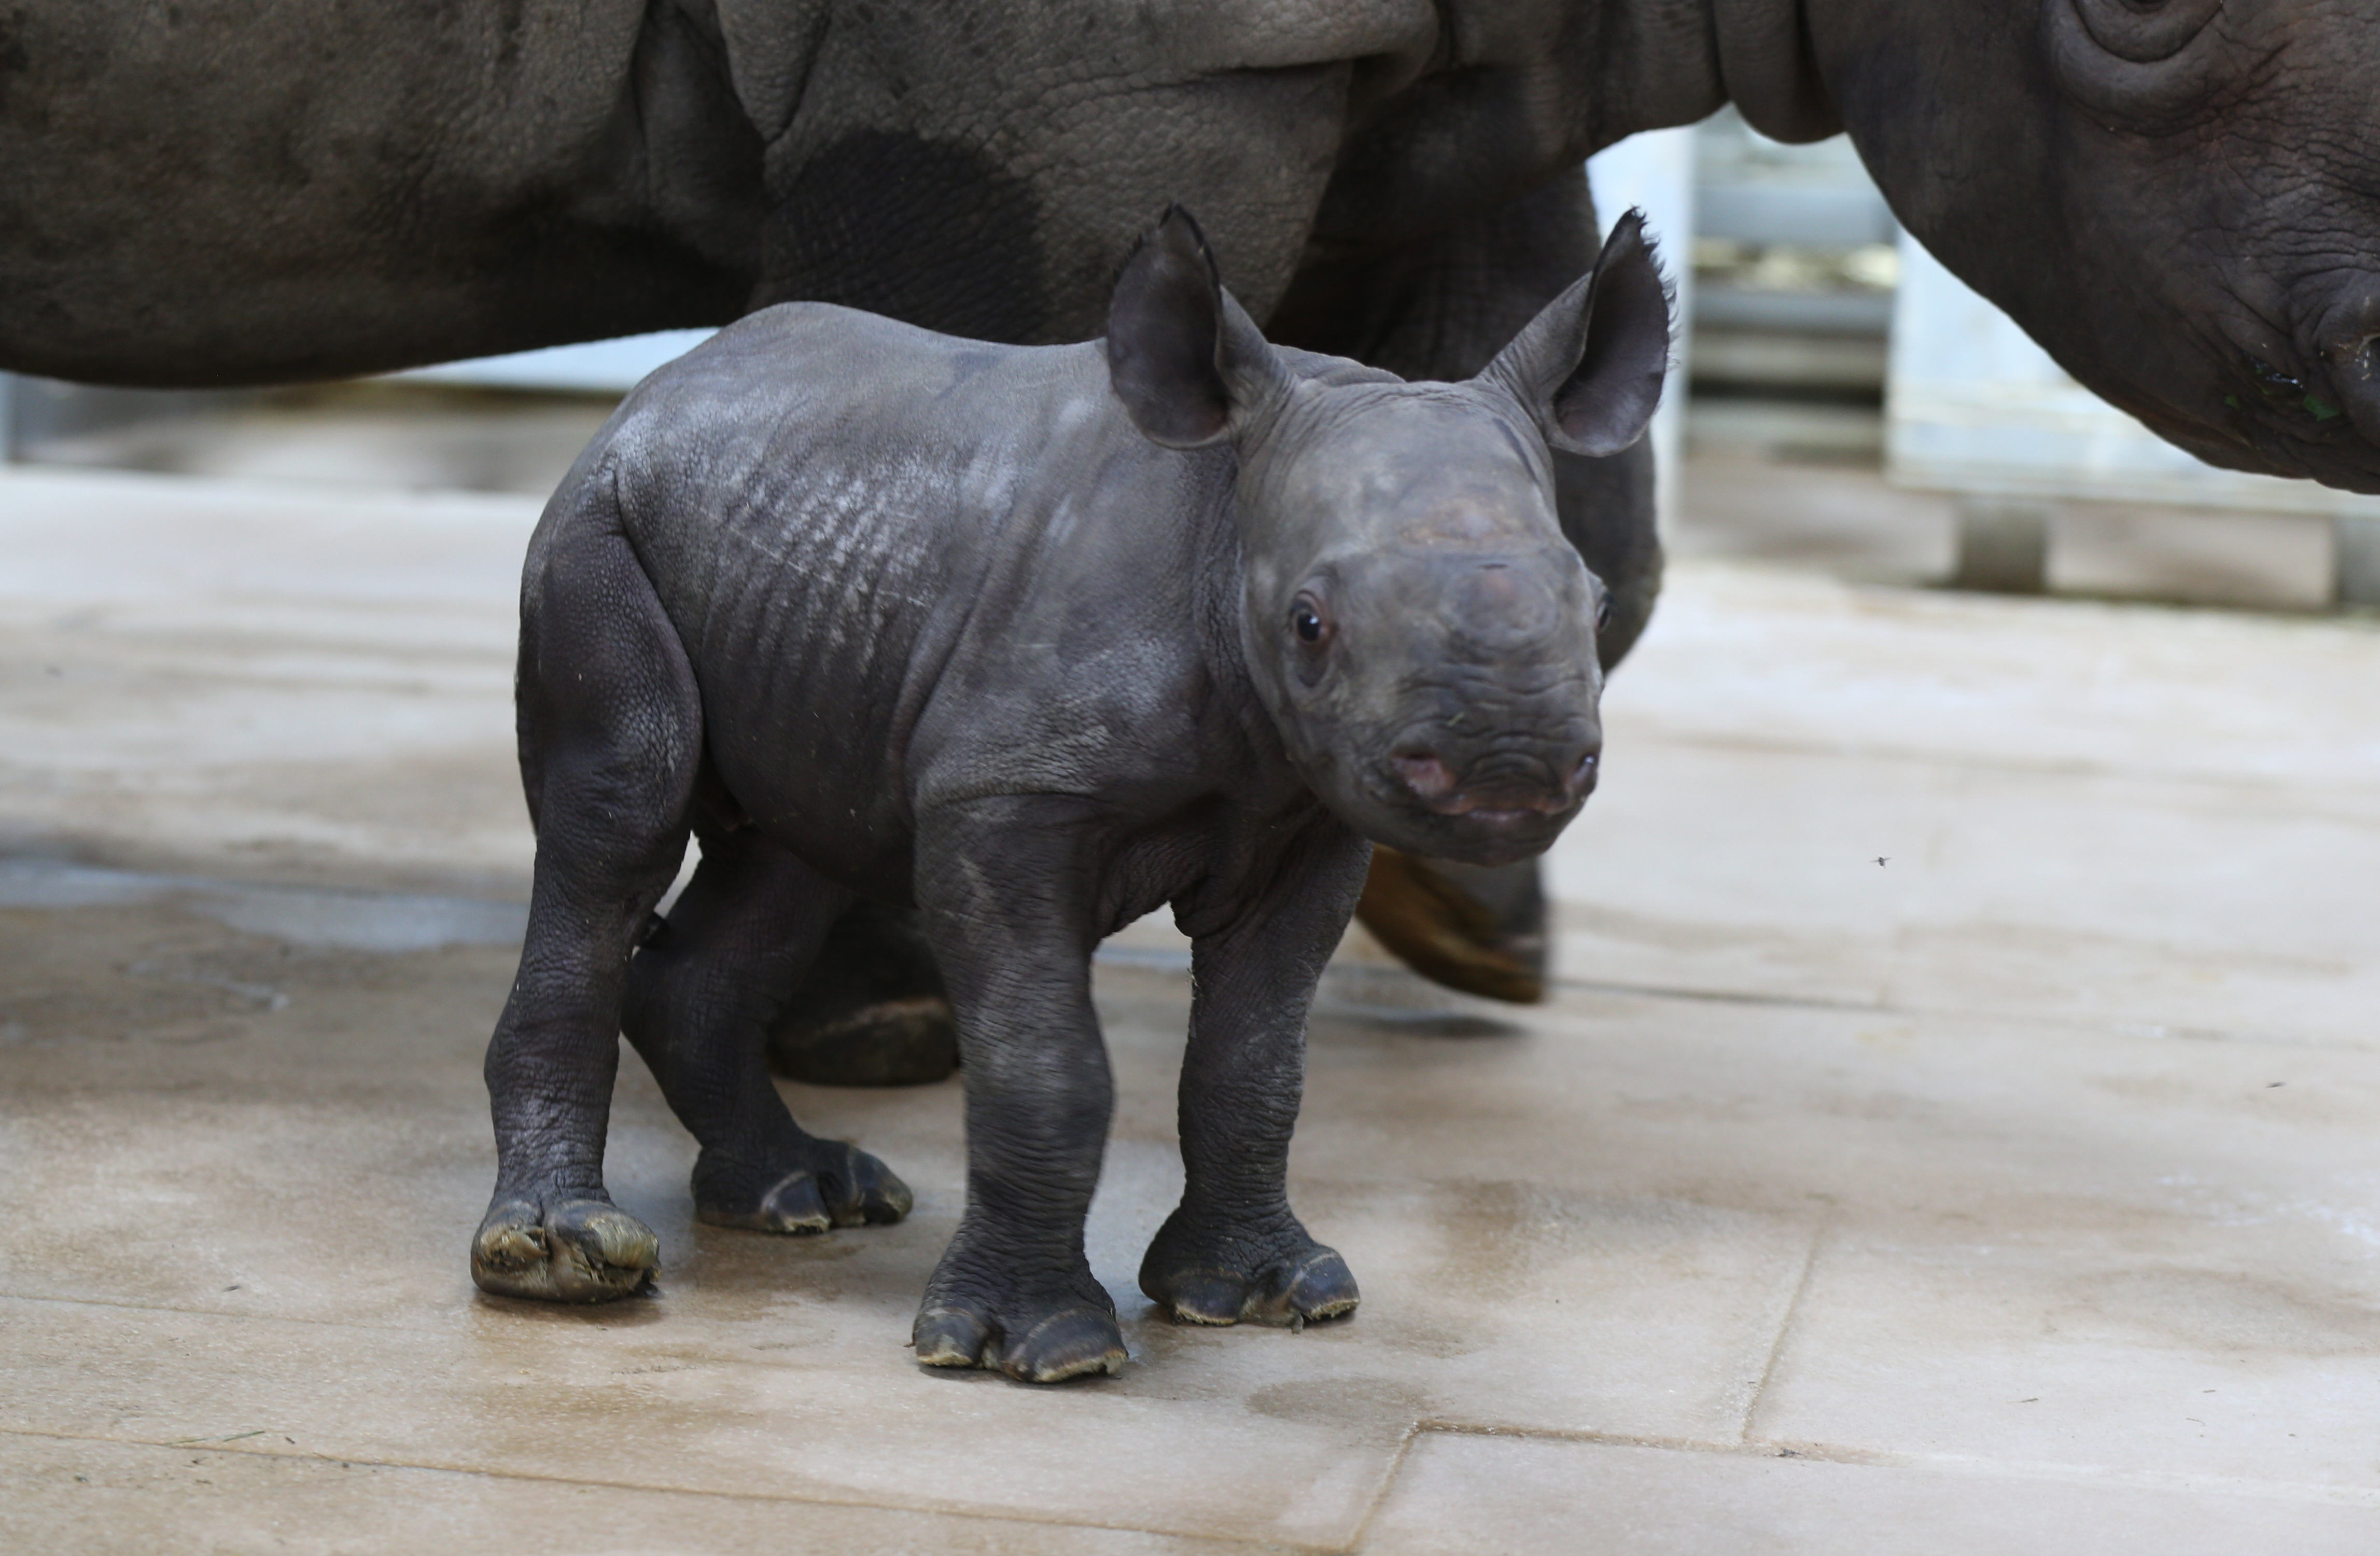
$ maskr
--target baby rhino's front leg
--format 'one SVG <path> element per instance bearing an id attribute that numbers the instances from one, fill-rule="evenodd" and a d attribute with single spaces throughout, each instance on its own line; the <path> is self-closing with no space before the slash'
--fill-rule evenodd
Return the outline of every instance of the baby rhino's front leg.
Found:
<path id="1" fill-rule="evenodd" d="M 1084 1247 L 1085 1220 L 1099 1173 L 1112 1108 L 1112 1081 L 1089 994 L 1087 959 L 1093 942 L 1081 847 L 1087 820 L 1049 798 L 976 802 L 919 818 L 917 880 L 920 908 L 957 1015 L 966 1097 L 967 1202 L 958 1231 L 930 1280 L 912 1336 L 918 1360 L 930 1366 L 994 1368 L 1024 1381 L 1043 1382 L 1120 1369 L 1127 1355 L 1111 1297 L 1090 1272 Z"/>
<path id="2" fill-rule="evenodd" d="M 1302 1097 L 1306 1014 L 1322 968 L 1344 931 L 1370 856 L 1360 837 L 1325 822 L 1304 869 L 1285 870 L 1269 899 L 1224 931 L 1198 936 L 1195 943 L 1192 1027 L 1180 1084 L 1179 1124 L 1185 1172 L 1185 1196 L 1148 1249 L 1138 1280 L 1143 1292 L 1184 1321 L 1224 1326 L 1245 1320 L 1292 1325 L 1350 1314 L 1359 1302 L 1356 1283 L 1339 1254 L 1314 1240 L 1287 1204 L 1285 1177 L 1288 1150 Z"/>

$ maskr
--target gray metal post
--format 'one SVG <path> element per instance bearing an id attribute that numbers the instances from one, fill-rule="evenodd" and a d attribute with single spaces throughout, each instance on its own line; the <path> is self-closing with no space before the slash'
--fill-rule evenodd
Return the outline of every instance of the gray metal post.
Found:
<path id="1" fill-rule="evenodd" d="M 2334 600 L 2341 606 L 2380 607 L 2380 516 L 2337 516 L 2333 518 L 2334 570 Z"/>
<path id="2" fill-rule="evenodd" d="M 2046 588 L 2050 509 L 2047 504 L 2034 500 L 1965 496 L 1957 503 L 1957 554 L 1952 585 L 1961 589 L 2004 593 L 2041 593 Z"/>

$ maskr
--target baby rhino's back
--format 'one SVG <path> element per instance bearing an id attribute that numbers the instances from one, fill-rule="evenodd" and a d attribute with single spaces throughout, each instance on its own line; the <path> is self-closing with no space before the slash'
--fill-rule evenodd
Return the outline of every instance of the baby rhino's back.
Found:
<path id="1" fill-rule="evenodd" d="M 757 822 L 852 885 L 906 886 L 905 726 L 990 576 L 1012 521 L 1030 521 L 1053 441 L 1092 432 L 1108 415 L 1105 365 L 1097 346 L 1025 349 L 965 343 L 832 306 L 796 303 L 752 315 L 646 382 L 613 421 L 605 461 L 616 470 L 620 514 L 637 554 L 684 642 L 702 693 L 707 749 L 733 796 Z"/>

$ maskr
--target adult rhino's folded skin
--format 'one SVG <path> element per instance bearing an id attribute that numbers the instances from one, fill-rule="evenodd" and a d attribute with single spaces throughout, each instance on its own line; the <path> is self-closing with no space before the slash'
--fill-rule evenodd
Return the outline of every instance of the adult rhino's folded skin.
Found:
<path id="1" fill-rule="evenodd" d="M 698 1215 L 712 1224 L 795 1234 L 900 1219 L 913 1197 L 872 1155 L 803 1133 L 769 1081 L 763 1056 L 787 1000 L 854 899 L 914 910 L 954 1013 L 967 1071 L 968 1207 L 922 1301 L 914 1343 L 923 1364 L 990 1367 L 1038 1383 L 1118 1369 L 1127 1357 L 1111 1301 L 1084 1259 L 1083 1229 L 1112 1103 L 1087 966 L 1100 937 L 1162 906 L 1193 938 L 1196 996 L 1181 1087 L 1185 1194 L 1141 1265 L 1142 1288 L 1185 1321 L 1305 1323 L 1354 1311 L 1354 1278 L 1288 1208 L 1284 1168 L 1302 1082 L 1305 1011 L 1361 889 L 1373 841 L 1432 858 L 1502 866 L 1542 851 L 1587 799 L 1600 761 L 1597 632 L 1604 592 L 1558 524 L 1554 454 L 1609 455 L 1639 437 L 1658 399 L 1669 350 L 1668 298 L 1636 216 L 1621 221 L 1597 260 L 1470 380 L 1432 384 L 1270 344 L 1226 290 L 1197 225 L 1176 207 L 1137 245 L 1116 284 L 1106 339 L 1073 347 L 998 347 L 821 304 L 764 310 L 652 377 L 623 405 L 546 509 L 525 569 L 518 699 L 523 769 L 539 833 L 535 895 L 519 972 L 488 1055 L 500 1172 L 472 1265 L 483 1288 L 509 1295 L 590 1301 L 639 1289 L 659 1248 L 603 1192 L 600 1166 L 617 1033 L 625 1031 L 702 1147 L 692 1175 Z M 652 914 L 693 835 L 702 860 L 665 919 Z"/>

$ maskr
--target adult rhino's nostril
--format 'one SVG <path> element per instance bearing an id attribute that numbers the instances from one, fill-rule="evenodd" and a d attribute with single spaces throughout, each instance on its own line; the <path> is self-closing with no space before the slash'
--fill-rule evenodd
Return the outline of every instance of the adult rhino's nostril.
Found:
<path id="1" fill-rule="evenodd" d="M 2380 280 L 2368 280 L 2354 287 L 2329 310 L 2321 332 L 2320 347 L 2329 380 L 2340 401 L 2337 407 L 2328 407 L 2318 395 L 2307 395 L 2304 408 L 2318 420 L 2331 419 L 2342 412 L 2364 438 L 2380 442 Z"/>
<path id="2" fill-rule="evenodd" d="M 2375 363 L 2375 352 L 2380 350 L 2380 330 L 2368 334 L 2358 332 L 2328 345 L 2323 352 L 2334 374 L 2352 378 L 2367 378 L 2372 375 Z"/>
<path id="3" fill-rule="evenodd" d="M 1392 765 L 1409 787 L 1424 800 L 1439 800 L 1452 793 L 1457 785 L 1457 775 L 1434 751 L 1398 753 L 1390 759 Z"/>
<path id="4" fill-rule="evenodd" d="M 2318 396 L 2308 395 L 2306 408 L 2318 421 L 2334 419 L 2341 413 L 2365 439 L 2380 443 L 2380 335 L 2352 342 L 2325 353 L 2329 360 L 2329 378 L 2340 402 L 2334 408 L 2322 405 Z"/>

